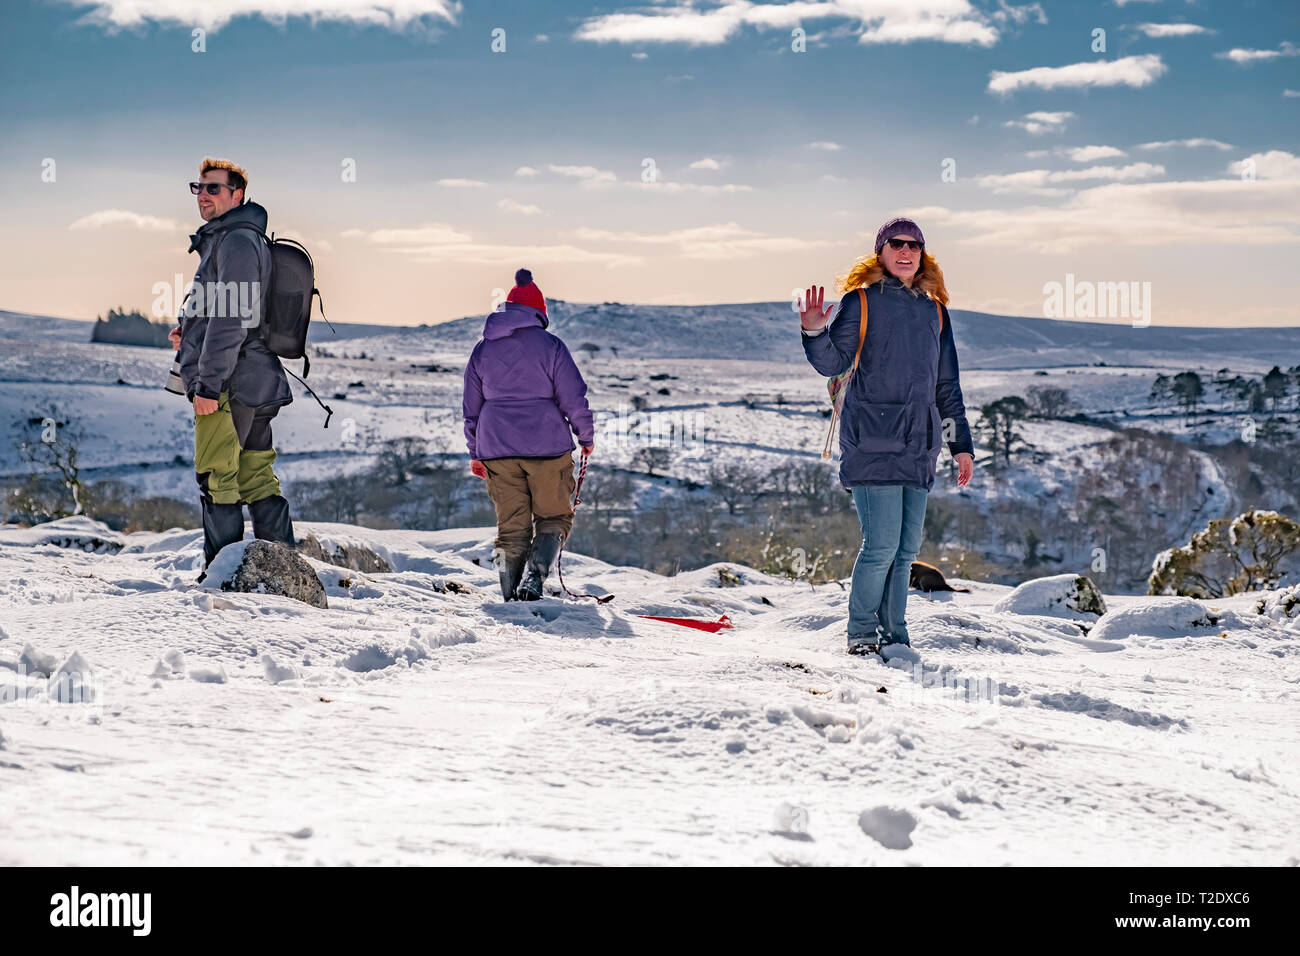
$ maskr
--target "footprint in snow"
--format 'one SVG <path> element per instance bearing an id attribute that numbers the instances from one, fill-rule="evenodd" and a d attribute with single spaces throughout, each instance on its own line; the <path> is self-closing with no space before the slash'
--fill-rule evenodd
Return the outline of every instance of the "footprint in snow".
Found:
<path id="1" fill-rule="evenodd" d="M 886 848 L 899 850 L 906 849 L 912 846 L 911 834 L 917 823 L 916 819 L 908 810 L 882 805 L 863 811 L 859 817 L 859 825 L 863 832 Z"/>

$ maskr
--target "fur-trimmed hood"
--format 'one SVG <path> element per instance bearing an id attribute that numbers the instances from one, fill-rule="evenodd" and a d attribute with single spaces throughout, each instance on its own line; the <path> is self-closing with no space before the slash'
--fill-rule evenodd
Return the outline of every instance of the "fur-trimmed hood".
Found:
<path id="1" fill-rule="evenodd" d="M 866 287 L 883 280 L 893 278 L 886 270 L 879 256 L 873 254 L 858 260 L 840 284 L 840 292 L 846 292 L 862 287 Z M 911 288 L 915 291 L 919 291 L 934 299 L 946 307 L 949 299 L 942 271 L 933 257 L 927 253 L 923 253 L 922 266 Z"/>

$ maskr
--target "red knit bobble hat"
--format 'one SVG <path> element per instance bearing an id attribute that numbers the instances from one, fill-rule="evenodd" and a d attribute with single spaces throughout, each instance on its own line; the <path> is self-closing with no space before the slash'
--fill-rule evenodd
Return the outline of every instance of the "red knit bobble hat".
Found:
<path id="1" fill-rule="evenodd" d="M 507 295 L 507 301 L 523 304 L 537 309 L 545 315 L 547 312 L 546 301 L 538 286 L 534 283 L 532 273 L 527 269 L 520 268 L 515 275 L 515 285 Z"/>

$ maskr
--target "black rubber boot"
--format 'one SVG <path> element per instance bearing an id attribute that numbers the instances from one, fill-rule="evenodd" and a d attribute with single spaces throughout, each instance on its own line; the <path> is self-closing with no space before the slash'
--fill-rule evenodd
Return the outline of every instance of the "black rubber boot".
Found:
<path id="1" fill-rule="evenodd" d="M 517 600 L 516 592 L 527 561 L 527 554 L 509 555 L 501 552 L 494 555 L 493 561 L 499 572 L 500 585 L 504 601 Z"/>
<path id="2" fill-rule="evenodd" d="M 205 567 L 210 564 L 220 550 L 226 546 L 242 539 L 244 530 L 244 522 L 242 506 L 238 504 L 219 504 L 205 498 L 201 499 L 204 534 L 204 547 Z"/>
<path id="3" fill-rule="evenodd" d="M 539 600 L 543 595 L 543 586 L 558 555 L 562 544 L 562 538 L 558 533 L 549 532 L 538 535 L 534 538 L 526 572 L 515 594 L 519 600 Z"/>
<path id="4" fill-rule="evenodd" d="M 287 500 L 282 495 L 272 495 L 248 504 L 255 538 L 284 543 L 291 547 L 295 546 L 294 533 Z"/>

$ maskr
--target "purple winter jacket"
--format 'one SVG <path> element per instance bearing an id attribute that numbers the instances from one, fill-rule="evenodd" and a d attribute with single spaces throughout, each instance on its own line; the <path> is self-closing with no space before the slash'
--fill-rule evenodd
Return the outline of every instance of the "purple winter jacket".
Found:
<path id="1" fill-rule="evenodd" d="M 549 322 L 543 313 L 529 306 L 507 301 L 503 310 L 491 313 L 486 320 L 482 339 L 476 345 L 465 368 L 463 406 L 466 438 L 470 459 L 481 460 L 505 457 L 557 457 L 573 450 L 572 431 L 583 446 L 594 443 L 594 418 L 586 400 L 587 385 L 563 341 L 545 329 Z"/>

